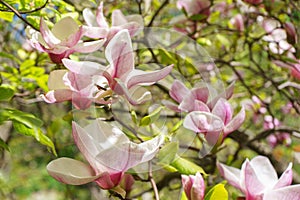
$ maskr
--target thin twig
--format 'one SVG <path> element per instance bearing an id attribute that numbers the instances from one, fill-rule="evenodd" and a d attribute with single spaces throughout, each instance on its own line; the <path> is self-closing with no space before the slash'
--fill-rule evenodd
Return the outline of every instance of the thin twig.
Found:
<path id="1" fill-rule="evenodd" d="M 37 31 L 39 31 L 36 27 L 24 18 L 16 9 L 9 4 L 2 0 L 0 0 L 0 3 L 7 7 L 8 8 L 26 24 L 30 26 Z"/>
<path id="2" fill-rule="evenodd" d="M 27 14 L 31 13 L 36 12 L 44 8 L 45 8 L 45 7 L 48 3 L 49 0 L 46 0 L 44 4 L 43 5 L 39 7 L 34 9 L 35 10 L 23 11 L 18 11 L 18 13 L 23 14 Z M 8 10 L 0 9 L 0 11 L 9 12 L 14 12 L 12 10 Z"/>
<path id="3" fill-rule="evenodd" d="M 149 162 L 149 170 L 148 174 L 149 176 L 149 180 L 152 186 L 154 192 L 155 198 L 155 200 L 159 200 L 160 198 L 159 199 L 158 189 L 154 179 L 153 180 L 152 168 L 152 164 L 150 160 Z"/>
<path id="4" fill-rule="evenodd" d="M 150 22 L 147 26 L 147 27 L 151 27 L 155 19 L 159 13 L 169 2 L 169 0 L 165 0 L 161 5 L 156 11 L 152 17 Z"/>

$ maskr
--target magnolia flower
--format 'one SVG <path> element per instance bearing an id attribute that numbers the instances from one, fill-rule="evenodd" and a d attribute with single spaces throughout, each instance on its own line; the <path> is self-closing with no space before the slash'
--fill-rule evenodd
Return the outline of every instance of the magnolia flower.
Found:
<path id="1" fill-rule="evenodd" d="M 141 15 L 134 15 L 124 16 L 122 12 L 118 9 L 113 11 L 112 14 L 111 19 L 112 23 L 110 28 L 103 14 L 103 2 L 101 2 L 97 10 L 96 15 L 94 15 L 92 11 L 86 7 L 83 11 L 83 17 L 87 24 L 87 26 L 83 26 L 85 35 L 92 38 L 107 38 L 108 42 L 115 34 L 121 30 L 126 29 L 129 31 L 131 37 L 137 34 L 140 29 L 143 28 L 143 19 Z"/>
<path id="2" fill-rule="evenodd" d="M 231 23 L 233 27 L 239 31 L 242 31 L 240 32 L 244 31 L 245 27 L 244 29 L 244 20 L 242 15 L 240 14 L 235 15 L 232 19 L 231 17 L 230 22 Z"/>
<path id="3" fill-rule="evenodd" d="M 247 159 L 243 164 L 241 170 L 236 168 L 232 167 L 219 163 L 217 164 L 220 172 L 223 177 L 228 181 L 228 183 L 240 190 L 246 195 L 246 200 L 296 200 L 300 199 L 300 185 L 289 186 L 292 182 L 292 163 L 290 163 L 279 179 L 277 174 L 271 163 L 267 157 L 261 156 L 257 156 L 250 161 Z"/>
<path id="4" fill-rule="evenodd" d="M 73 159 L 67 158 L 60 158 L 50 162 L 47 166 L 48 173 L 57 180 L 63 183 L 74 185 L 80 185 L 95 181 L 102 189 L 111 189 L 118 185 L 127 170 L 140 164 L 153 159 L 164 140 L 164 136 L 158 136 L 148 141 L 138 144 L 131 142 L 123 132 L 116 127 L 97 119 L 87 126 L 83 128 L 76 123 L 74 121 L 72 125 L 74 139 L 77 146 L 85 158 L 89 163 L 89 165 Z"/>
<path id="5" fill-rule="evenodd" d="M 202 200 L 204 199 L 205 191 L 205 186 L 204 181 L 202 175 L 198 172 L 197 171 L 196 175 L 188 175 L 190 176 L 185 175 L 181 175 L 182 179 L 182 184 L 186 195 L 188 199 L 189 200 Z"/>
<path id="6" fill-rule="evenodd" d="M 210 12 L 210 1 L 208 0 L 178 0 L 177 3 L 177 8 L 180 9 L 185 9 L 186 12 L 189 16 L 199 14 L 203 14 L 207 16 L 209 16 Z"/>
<path id="7" fill-rule="evenodd" d="M 94 80 L 87 74 L 78 74 L 65 70 L 55 70 L 50 73 L 48 80 L 48 87 L 50 91 L 45 95 L 41 95 L 44 101 L 48 103 L 56 103 L 65 101 L 72 100 L 72 104 L 78 109 L 85 109 L 89 107 L 92 102 L 103 103 L 101 104 L 110 103 L 103 100 L 99 96 L 103 97 L 111 94 L 105 92 L 98 89 L 97 84 L 101 78 L 101 77 L 98 78 L 99 80 L 95 79 Z"/>
<path id="8" fill-rule="evenodd" d="M 42 52 L 46 52 L 54 63 L 61 63 L 62 58 L 67 58 L 71 54 L 75 52 L 88 53 L 93 52 L 97 50 L 104 44 L 105 40 L 101 40 L 88 42 L 84 42 L 80 39 L 83 35 L 83 28 L 77 24 L 73 18 L 69 17 L 64 17 L 53 26 L 52 30 L 49 29 L 46 23 L 42 17 L 40 20 L 40 32 L 36 31 L 30 27 L 26 29 L 27 34 L 33 47 Z"/>
<path id="9" fill-rule="evenodd" d="M 276 20 L 272 19 L 264 19 L 262 23 L 262 26 L 268 34 L 269 35 L 264 36 L 263 39 L 264 40 L 268 42 L 269 42 L 269 48 L 273 53 L 277 54 L 281 54 L 285 52 L 285 51 L 294 52 L 295 52 L 295 50 L 293 46 L 287 42 L 287 33 L 285 29 L 279 28 L 280 27 L 280 23 Z"/>
<path id="10" fill-rule="evenodd" d="M 63 60 L 64 65 L 71 71 L 78 74 L 88 74 L 90 75 L 95 74 L 102 75 L 103 79 L 97 81 L 99 86 L 102 88 L 104 88 L 106 93 L 113 91 L 119 95 L 125 95 L 129 102 L 134 105 L 142 103 L 149 99 L 149 93 L 139 89 L 138 85 L 151 85 L 167 76 L 171 71 L 173 66 L 169 66 L 162 69 L 150 72 L 145 72 L 140 70 L 134 69 L 134 54 L 130 37 L 128 30 L 121 30 L 111 39 L 107 46 L 105 50 L 105 55 L 110 65 L 105 68 L 98 64 L 93 62 L 79 62 L 66 59 Z M 102 97 L 102 94 L 97 98 Z"/>
<path id="11" fill-rule="evenodd" d="M 245 119 L 245 110 L 243 106 L 240 112 L 233 118 L 233 110 L 230 105 L 224 98 L 220 98 L 213 108 L 211 112 L 201 111 L 194 111 L 189 113 L 184 119 L 183 126 L 188 129 L 198 133 L 204 134 L 207 141 L 210 145 L 215 145 L 221 138 L 221 142 L 229 134 L 240 127 Z"/>
<path id="12" fill-rule="evenodd" d="M 228 99 L 232 96 L 234 87 L 234 84 L 232 84 L 221 93 L 216 96 L 213 96 L 210 92 L 209 88 L 207 87 L 201 87 L 193 88 L 190 90 L 181 82 L 179 80 L 175 80 L 172 85 L 170 90 L 169 93 L 172 99 L 174 99 L 179 105 L 173 103 L 168 101 L 163 101 L 164 105 L 169 108 L 177 112 L 182 112 L 201 111 L 205 111 L 209 112 L 220 98 L 223 98 Z"/>

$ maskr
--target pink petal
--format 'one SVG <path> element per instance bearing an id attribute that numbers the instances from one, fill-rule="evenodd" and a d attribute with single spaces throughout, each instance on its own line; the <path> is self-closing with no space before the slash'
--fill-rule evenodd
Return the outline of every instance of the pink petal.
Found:
<path id="1" fill-rule="evenodd" d="M 181 178 L 184 191 L 186 195 L 189 200 L 191 199 L 191 191 L 193 183 L 192 176 L 185 175 L 181 175 Z"/>
<path id="2" fill-rule="evenodd" d="M 261 195 L 265 189 L 264 180 L 258 175 L 261 175 L 261 173 L 257 174 L 258 171 L 253 168 L 258 166 L 252 165 L 247 159 L 243 164 L 242 169 L 243 170 L 241 170 L 244 176 L 243 184 L 245 185 L 247 199 L 251 200 L 255 200 L 258 196 L 262 196 Z"/>
<path id="3" fill-rule="evenodd" d="M 116 9 L 116 11 L 115 9 L 112 13 L 112 26 L 119 26 L 123 25 L 127 23 L 127 21 L 125 17 L 121 11 L 121 10 Z"/>
<path id="4" fill-rule="evenodd" d="M 68 16 L 61 19 L 56 23 L 54 25 L 52 29 L 52 32 L 55 37 L 65 44 L 71 45 L 72 46 L 80 39 L 82 31 L 78 24 L 76 22 L 73 18 Z"/>
<path id="5" fill-rule="evenodd" d="M 269 191 L 264 194 L 263 200 L 299 200 L 300 198 L 300 185 L 298 184 L 299 185 L 294 185 L 281 188 L 274 190 Z"/>
<path id="6" fill-rule="evenodd" d="M 152 71 L 150 72 L 146 72 L 139 70 L 132 70 L 128 75 L 127 80 L 126 78 L 127 86 L 130 90 L 131 87 L 139 84 L 144 85 L 151 85 L 157 82 L 165 77 L 172 71 L 173 65 L 171 65 L 159 70 Z"/>
<path id="7" fill-rule="evenodd" d="M 67 87 L 64 83 L 63 78 L 68 71 L 66 70 L 55 70 L 51 72 L 50 73 L 50 74 L 48 78 L 48 86 L 49 90 L 65 89 L 69 89 L 69 87 Z"/>
<path id="8" fill-rule="evenodd" d="M 195 111 L 194 111 L 190 113 L 185 117 L 183 124 L 184 127 L 195 132 L 200 133 L 215 132 L 220 131 L 223 129 L 224 125 L 221 119 L 217 116 L 207 112 Z"/>
<path id="9" fill-rule="evenodd" d="M 251 165 L 257 176 L 261 181 L 263 183 L 265 187 L 272 187 L 277 183 L 278 179 L 277 174 L 273 166 L 268 158 L 264 156 L 255 156 L 250 162 Z"/>
<path id="10" fill-rule="evenodd" d="M 197 111 L 210 112 L 210 110 L 208 106 L 204 103 L 201 101 L 195 100 L 193 111 Z"/>
<path id="11" fill-rule="evenodd" d="M 81 27 L 83 28 L 83 35 L 84 35 L 91 38 L 103 38 L 107 37 L 108 33 L 109 33 L 109 29 L 108 28 L 96 27 L 85 26 Z"/>
<path id="12" fill-rule="evenodd" d="M 209 89 L 206 87 L 200 87 L 198 88 L 193 88 L 191 91 L 191 93 L 194 97 L 196 99 L 205 103 L 206 103 L 209 97 Z"/>
<path id="13" fill-rule="evenodd" d="M 195 176 L 194 182 L 192 187 L 191 194 L 191 199 L 194 200 L 202 200 L 204 199 L 205 187 L 204 181 L 200 173 L 198 171 Z"/>
<path id="14" fill-rule="evenodd" d="M 242 107 L 241 111 L 225 126 L 223 132 L 224 130 L 224 135 L 225 137 L 230 133 L 236 130 L 241 126 L 245 119 L 246 114 L 245 111 L 244 107 Z"/>
<path id="15" fill-rule="evenodd" d="M 91 10 L 92 9 L 86 8 L 85 8 L 82 13 L 82 15 L 84 19 L 84 20 L 88 26 L 93 27 L 94 27 L 98 26 L 96 19 L 96 17 Z M 101 4 L 103 4 L 102 2 Z"/>
<path id="16" fill-rule="evenodd" d="M 117 79 L 117 84 L 114 89 L 115 92 L 120 95 L 124 95 L 129 102 L 130 104 L 135 105 L 142 104 L 150 100 L 151 100 L 151 93 L 147 90 L 140 86 L 134 86 L 129 89 L 125 86 L 123 82 Z"/>
<path id="17" fill-rule="evenodd" d="M 227 100 L 230 99 L 233 94 L 235 82 L 232 82 L 225 90 L 211 100 L 206 104 L 210 107 L 208 108 L 211 108 L 211 110 L 220 98 L 223 98 Z"/>
<path id="18" fill-rule="evenodd" d="M 85 61 L 83 61 L 81 62 L 68 59 L 63 59 L 62 61 L 65 67 L 74 73 L 84 75 L 91 75 L 102 74 L 106 69 L 107 68 L 95 62 Z"/>
<path id="19" fill-rule="evenodd" d="M 40 32 L 43 38 L 49 47 L 49 48 L 53 48 L 53 47 L 61 42 L 58 38 L 56 38 L 52 32 L 50 30 L 46 24 L 43 18 L 41 16 L 40 21 Z"/>
<path id="20" fill-rule="evenodd" d="M 103 14 L 103 3 L 102 1 L 97 9 L 96 18 L 96 19 L 98 26 L 103 28 L 107 28 L 109 27 L 107 22 Z"/>
<path id="21" fill-rule="evenodd" d="M 169 93 L 171 97 L 172 98 L 179 103 L 181 103 L 182 102 L 184 98 L 189 92 L 188 88 L 181 82 L 177 80 L 175 80 L 172 85 L 171 89 L 170 89 Z"/>
<path id="22" fill-rule="evenodd" d="M 178 107 L 178 105 L 173 103 L 173 102 L 166 100 L 162 100 L 162 104 L 168 108 L 176 112 L 181 112 L 181 111 Z"/>
<path id="23" fill-rule="evenodd" d="M 135 36 L 136 35 L 142 31 L 143 29 L 143 25 L 137 22 L 132 21 L 134 22 L 129 22 L 123 25 L 119 26 L 118 26 L 119 28 L 117 29 L 123 30 L 121 29 L 126 29 L 128 30 L 131 37 Z M 116 27 L 112 27 L 112 28 L 116 28 Z"/>
<path id="24" fill-rule="evenodd" d="M 94 52 L 100 49 L 104 44 L 106 40 L 104 39 L 102 40 L 100 40 L 88 42 L 81 42 L 77 44 L 75 45 L 77 46 L 72 47 L 72 49 L 74 52 L 87 53 Z"/>
<path id="25" fill-rule="evenodd" d="M 59 89 L 57 90 L 53 90 L 49 91 L 46 95 L 41 95 L 42 98 L 45 102 L 50 103 L 57 103 L 70 100 L 72 99 L 72 91 L 68 89 Z"/>
<path id="26" fill-rule="evenodd" d="M 232 112 L 233 112 L 231 107 L 229 103 L 225 99 L 221 98 L 220 98 L 215 105 L 212 111 L 212 114 L 214 114 L 220 117 L 226 126 L 230 122 L 232 118 Z"/>
<path id="27" fill-rule="evenodd" d="M 244 186 L 241 186 L 241 170 L 230 166 L 225 165 L 221 163 L 217 163 L 217 166 L 219 171 L 221 175 L 222 176 L 227 180 L 229 184 L 233 186 L 242 191 L 244 191 Z"/>
<path id="28" fill-rule="evenodd" d="M 85 164 L 84 163 L 73 159 L 63 157 L 58 159 L 57 159 L 50 162 L 47 166 L 47 170 L 50 175 L 60 182 L 72 185 L 80 185 L 88 183 L 93 181 L 102 175 L 95 175 L 95 173 L 91 167 Z"/>
<path id="29" fill-rule="evenodd" d="M 274 187 L 274 189 L 276 189 L 287 186 L 291 185 L 293 178 L 292 163 L 290 163 L 287 168 L 281 176 L 278 181 Z"/>
<path id="30" fill-rule="evenodd" d="M 122 172 L 118 172 L 114 174 L 109 174 L 108 172 L 104 172 L 101 177 L 94 181 L 103 189 L 111 189 L 117 186 L 120 182 L 122 178 L 124 173 Z"/>
<path id="31" fill-rule="evenodd" d="M 119 78 L 126 77 L 126 74 L 130 72 L 134 69 L 134 61 L 132 45 L 128 30 L 122 30 L 116 34 L 110 41 L 107 46 L 105 51 L 105 55 L 113 70 L 112 74 L 110 75 L 114 78 Z"/>
<path id="32" fill-rule="evenodd" d="M 263 23 L 262 25 L 266 32 L 269 33 L 270 33 L 275 29 L 279 27 L 280 27 L 280 23 L 276 20 L 272 19 L 265 19 L 264 21 L 263 19 Z"/>

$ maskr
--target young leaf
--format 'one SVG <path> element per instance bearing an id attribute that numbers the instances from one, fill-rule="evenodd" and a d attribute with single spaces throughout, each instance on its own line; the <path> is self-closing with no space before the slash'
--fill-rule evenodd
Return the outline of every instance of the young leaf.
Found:
<path id="1" fill-rule="evenodd" d="M 161 107 L 156 108 L 153 112 L 146 116 L 141 119 L 140 126 L 147 126 L 149 125 L 159 118 L 160 113 L 163 107 L 159 106 Z"/>
<path id="2" fill-rule="evenodd" d="M 175 159 L 177 151 L 178 151 L 179 147 L 178 142 L 172 142 L 166 145 L 159 151 L 158 156 L 159 163 L 163 165 L 167 165 L 169 164 Z"/>
<path id="3" fill-rule="evenodd" d="M 14 94 L 14 90 L 8 87 L 2 86 L 0 86 L 0 101 L 8 101 L 12 98 Z"/>
<path id="4" fill-rule="evenodd" d="M 3 141 L 0 137 L 0 147 L 1 147 L 6 150 L 9 151 L 10 151 L 9 146 L 4 142 L 6 141 Z"/>
<path id="5" fill-rule="evenodd" d="M 209 190 L 209 191 L 206 195 L 204 200 L 213 200 L 217 199 L 228 200 L 228 193 L 224 186 L 225 185 L 221 183 L 216 185 L 213 188 Z"/>
<path id="6" fill-rule="evenodd" d="M 42 126 L 43 125 L 43 121 L 33 115 L 32 114 L 23 112 L 18 110 L 10 109 L 4 109 L 2 114 L 8 118 L 8 120 L 10 120 L 14 121 L 19 122 L 25 125 L 29 128 L 33 128 L 35 127 L 37 128 Z"/>
<path id="7" fill-rule="evenodd" d="M 205 176 L 207 176 L 207 175 L 203 169 L 203 168 L 190 161 L 183 158 L 177 155 L 173 162 L 170 165 L 178 170 L 179 173 L 189 175 L 194 175 L 198 172 L 199 172 Z"/>
<path id="8" fill-rule="evenodd" d="M 17 132 L 24 135 L 33 137 L 40 143 L 50 148 L 54 155 L 57 155 L 53 142 L 45 135 L 43 133 L 41 130 L 36 128 L 37 127 L 31 128 L 27 127 L 25 124 L 21 124 L 23 123 L 17 121 L 13 121 L 13 126 Z"/>

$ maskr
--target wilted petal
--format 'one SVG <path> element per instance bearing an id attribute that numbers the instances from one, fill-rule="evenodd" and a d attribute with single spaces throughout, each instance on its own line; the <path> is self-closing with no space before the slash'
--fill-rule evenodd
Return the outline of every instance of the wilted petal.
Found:
<path id="1" fill-rule="evenodd" d="M 77 52 L 86 53 L 94 52 L 98 50 L 102 47 L 106 40 L 104 39 L 102 40 L 100 40 L 88 42 L 80 42 L 73 47 L 72 50 Z"/>
<path id="2" fill-rule="evenodd" d="M 122 78 L 122 76 L 126 75 L 126 74 L 134 69 L 134 61 L 132 45 L 128 30 L 122 30 L 116 34 L 110 41 L 107 46 L 105 51 L 105 55 L 113 70 L 112 77 L 117 78 Z"/>
<path id="3" fill-rule="evenodd" d="M 292 163 L 290 163 L 287 168 L 281 176 L 278 181 L 274 187 L 274 189 L 280 188 L 283 187 L 290 185 L 291 185 L 293 178 Z"/>
<path id="4" fill-rule="evenodd" d="M 95 175 L 95 173 L 91 167 L 85 164 L 84 163 L 73 159 L 67 158 L 62 157 L 62 158 L 57 159 L 50 162 L 47 166 L 47 170 L 50 175 L 60 182 L 72 185 L 80 185 L 88 183 L 93 181 L 101 176 L 102 175 Z"/>
<path id="5" fill-rule="evenodd" d="M 294 185 L 281 188 L 274 190 L 269 191 L 264 194 L 263 200 L 299 200 L 300 198 L 300 185 L 298 184 L 299 185 Z"/>
<path id="6" fill-rule="evenodd" d="M 147 72 L 139 70 L 132 70 L 128 75 L 126 80 L 127 86 L 129 89 L 133 86 L 140 84 L 141 85 L 151 85 L 162 79 L 168 75 L 171 71 L 173 67 L 173 65 L 170 65 L 160 70 L 150 71 L 152 72 Z"/>
<path id="7" fill-rule="evenodd" d="M 239 185 L 241 184 L 240 180 L 241 174 L 241 170 L 230 166 L 225 165 L 221 163 L 217 163 L 217 166 L 219 171 L 221 175 L 222 176 L 227 180 L 229 184 L 241 190 L 242 191 L 244 191 L 245 186 L 243 185 L 244 186 Z"/>
<path id="8" fill-rule="evenodd" d="M 106 69 L 106 67 L 102 66 L 102 65 L 95 62 L 85 61 L 76 61 L 68 59 L 63 59 L 62 61 L 65 67 L 74 73 L 84 75 L 91 75 L 102 74 Z"/>
<path id="9" fill-rule="evenodd" d="M 224 131 L 225 138 L 229 133 L 230 133 L 236 130 L 241 126 L 245 119 L 246 114 L 245 111 L 244 107 L 242 107 L 242 108 L 238 114 L 225 126 L 223 131 Z"/>

